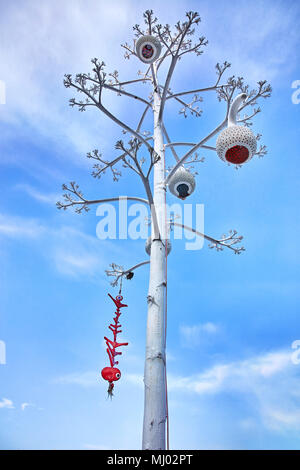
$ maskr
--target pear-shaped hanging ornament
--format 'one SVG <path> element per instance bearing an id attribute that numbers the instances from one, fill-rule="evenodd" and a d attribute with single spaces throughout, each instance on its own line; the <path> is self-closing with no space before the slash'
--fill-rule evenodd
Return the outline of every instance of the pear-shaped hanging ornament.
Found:
<path id="1" fill-rule="evenodd" d="M 249 161 L 255 153 L 257 148 L 257 142 L 255 136 L 249 128 L 245 126 L 237 125 L 236 119 L 241 103 L 245 101 L 247 97 L 247 93 L 242 93 L 236 97 L 231 106 L 228 118 L 228 127 L 219 134 L 216 144 L 216 150 L 218 155 L 222 160 L 235 165 L 241 165 Z"/>
<path id="2" fill-rule="evenodd" d="M 184 200 L 194 192 L 196 184 L 195 179 L 192 173 L 182 166 L 180 166 L 171 177 L 168 184 L 169 189 L 172 194 L 181 199 Z"/>

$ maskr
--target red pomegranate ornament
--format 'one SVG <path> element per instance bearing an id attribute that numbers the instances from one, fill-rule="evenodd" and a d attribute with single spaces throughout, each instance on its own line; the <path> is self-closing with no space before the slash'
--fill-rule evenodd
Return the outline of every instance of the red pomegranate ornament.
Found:
<path id="1" fill-rule="evenodd" d="M 102 369 L 101 374 L 104 380 L 110 381 L 110 382 L 119 380 L 121 376 L 121 373 L 119 369 L 118 368 L 110 367 L 106 367 Z"/>
<path id="2" fill-rule="evenodd" d="M 221 132 L 217 138 L 216 147 L 217 154 L 222 160 L 235 165 L 242 165 L 251 159 L 255 153 L 257 148 L 257 142 L 255 136 L 249 128 L 245 126 L 237 125 L 236 118 L 241 103 L 245 101 L 247 97 L 246 93 L 242 93 L 236 97 L 231 106 L 228 118 L 228 127 Z"/>
<path id="3" fill-rule="evenodd" d="M 117 343 L 117 335 L 122 332 L 121 327 L 122 326 L 119 322 L 119 317 L 121 314 L 120 308 L 127 307 L 127 305 L 122 303 L 123 297 L 119 294 L 114 298 L 109 294 L 107 295 L 112 299 L 116 306 L 115 316 L 113 319 L 114 323 L 109 324 L 109 328 L 113 333 L 113 340 L 108 339 L 110 338 L 104 337 L 106 342 L 107 348 L 106 350 L 109 358 L 110 363 L 110 367 L 106 367 L 102 369 L 101 374 L 103 379 L 109 382 L 108 391 L 108 395 L 112 398 L 114 386 L 114 382 L 119 380 L 121 376 L 120 370 L 113 366 L 118 365 L 118 361 L 115 359 L 117 355 L 121 355 L 122 352 L 115 350 L 120 347 L 128 345 L 128 343 Z"/>

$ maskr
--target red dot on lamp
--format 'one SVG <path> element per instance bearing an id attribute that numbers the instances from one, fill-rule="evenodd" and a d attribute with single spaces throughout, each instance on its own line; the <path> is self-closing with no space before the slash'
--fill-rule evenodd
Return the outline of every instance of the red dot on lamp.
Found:
<path id="1" fill-rule="evenodd" d="M 249 156 L 249 152 L 247 148 L 243 146 L 237 145 L 233 147 L 232 147 L 226 151 L 225 157 L 228 162 L 235 164 L 241 164 L 247 161 L 247 160 Z"/>

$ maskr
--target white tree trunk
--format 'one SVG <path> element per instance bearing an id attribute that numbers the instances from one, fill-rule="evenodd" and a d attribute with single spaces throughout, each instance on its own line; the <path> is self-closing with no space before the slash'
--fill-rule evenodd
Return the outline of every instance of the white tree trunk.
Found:
<path id="1" fill-rule="evenodd" d="M 166 398 L 165 368 L 166 364 L 165 343 L 165 314 L 164 309 L 166 290 L 165 267 L 165 248 L 163 240 L 155 238 L 152 230 L 153 241 L 151 246 L 150 265 L 150 275 L 148 297 L 148 309 L 146 343 L 146 351 L 144 377 L 144 416 L 142 449 L 165 449 Z M 161 99 L 158 92 L 154 90 L 154 149 L 161 158 L 154 166 L 154 203 L 157 213 L 161 238 L 165 239 L 165 189 L 163 183 L 165 179 L 164 144 L 161 124 L 158 119 Z"/>

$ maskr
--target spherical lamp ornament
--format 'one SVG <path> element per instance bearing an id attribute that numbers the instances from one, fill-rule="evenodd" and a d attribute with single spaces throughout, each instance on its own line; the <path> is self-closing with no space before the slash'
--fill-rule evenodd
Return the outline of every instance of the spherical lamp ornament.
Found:
<path id="1" fill-rule="evenodd" d="M 176 171 L 171 177 L 168 184 L 169 189 L 172 194 L 179 198 L 183 200 L 194 192 L 195 186 L 196 185 L 194 176 L 187 170 L 181 166 Z"/>
<path id="2" fill-rule="evenodd" d="M 150 64 L 156 61 L 160 55 L 161 51 L 161 43 L 157 38 L 150 35 L 146 35 L 139 38 L 136 43 L 136 53 L 140 60 L 145 63 Z"/>
<path id="3" fill-rule="evenodd" d="M 241 165 L 249 161 L 255 153 L 257 148 L 257 142 L 255 136 L 249 128 L 245 126 L 236 125 L 236 116 L 241 103 L 244 102 L 247 96 L 244 92 L 236 97 L 231 106 L 228 119 L 228 127 L 219 134 L 216 144 L 216 150 L 218 155 L 222 160 L 235 165 Z"/>

